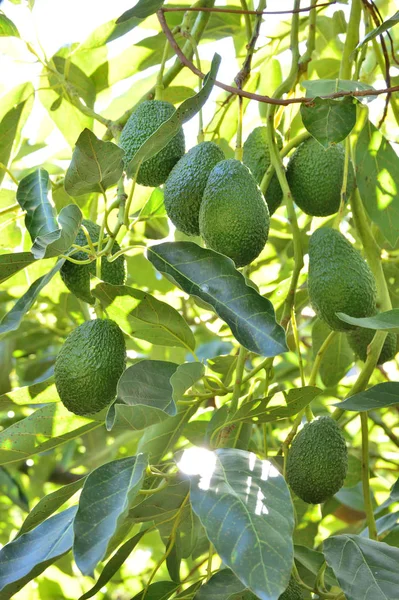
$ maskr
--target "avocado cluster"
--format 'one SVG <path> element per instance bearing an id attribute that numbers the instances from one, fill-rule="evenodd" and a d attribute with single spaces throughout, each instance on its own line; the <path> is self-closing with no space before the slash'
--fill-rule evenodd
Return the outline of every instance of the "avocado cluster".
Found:
<path id="1" fill-rule="evenodd" d="M 96 275 L 96 261 L 94 260 L 88 264 L 77 264 L 67 260 L 62 267 L 60 271 L 61 278 L 68 289 L 79 299 L 90 304 L 94 304 L 95 300 L 90 290 L 90 277 Z M 105 255 L 101 260 L 101 277 L 103 281 L 115 285 L 123 285 L 126 277 L 125 258 L 123 254 L 110 263 Z M 84 219 L 82 223 L 89 234 L 91 239 L 94 244 L 98 243 L 100 232 L 100 226 L 90 220 Z M 82 228 L 80 229 L 75 240 L 75 244 L 83 247 L 87 245 L 87 240 Z M 82 261 L 88 259 L 89 255 L 83 251 L 79 251 L 72 255 L 73 259 Z M 116 241 L 113 245 L 113 254 L 119 251 L 120 247 Z M 105 235 L 104 240 L 107 239 Z"/>
<path id="2" fill-rule="evenodd" d="M 107 319 L 96 319 L 85 322 L 73 331 L 66 339 L 57 357 L 55 364 L 55 384 L 62 403 L 70 411 L 78 415 L 87 415 L 96 413 L 109 405 L 114 399 L 116 395 L 117 383 L 125 368 L 126 360 L 126 348 L 123 333 L 119 327 L 114 321 Z"/>
<path id="3" fill-rule="evenodd" d="M 348 455 L 345 440 L 336 421 L 329 417 L 320 417 L 306 424 L 293 440 L 288 456 L 287 463 L 286 478 L 288 483 L 297 496 L 307 503 L 314 504 L 322 503 L 340 490 L 343 484 L 346 476 L 348 465 Z"/>
<path id="4" fill-rule="evenodd" d="M 345 162 L 345 151 L 341 144 L 329 146 L 326 150 L 315 138 L 311 137 L 300 144 L 290 158 L 287 169 L 287 180 L 295 202 L 302 211 L 309 215 L 322 217 L 332 215 L 338 211 L 341 203 L 341 190 L 343 182 Z M 346 191 L 346 197 L 350 196 L 355 186 L 355 177 L 352 163 L 349 161 Z"/>

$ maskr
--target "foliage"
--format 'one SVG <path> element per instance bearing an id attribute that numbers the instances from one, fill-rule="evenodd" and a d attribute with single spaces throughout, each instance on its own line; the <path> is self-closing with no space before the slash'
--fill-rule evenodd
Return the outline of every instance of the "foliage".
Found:
<path id="1" fill-rule="evenodd" d="M 281 596 L 343 600 L 397 600 L 399 547 L 398 411 L 399 373 L 396 357 L 380 365 L 382 355 L 392 357 L 399 332 L 399 106 L 397 85 L 398 14 L 393 0 L 318 3 L 293 0 L 289 8 L 304 9 L 275 16 L 260 13 L 287 8 L 279 1 L 201 0 L 192 4 L 146 0 L 108 7 L 113 18 L 88 34 L 45 55 L 46 41 L 26 33 L 42 2 L 7 0 L 0 11 L 0 46 L 13 71 L 0 76 L 0 474 L 0 599 L 33 600 L 195 600 L 278 600 Z M 181 151 L 162 174 L 162 183 L 183 151 L 183 128 L 188 150 L 172 191 L 192 219 L 186 231 L 194 232 L 209 174 L 223 156 L 241 175 L 222 181 L 223 211 L 213 215 L 210 226 L 224 226 L 224 249 L 232 242 L 232 205 L 243 232 L 233 240 L 241 252 L 258 224 L 264 233 L 255 259 L 243 268 L 218 251 L 220 239 L 208 244 L 173 227 L 164 205 L 164 186 L 142 186 L 136 177 L 144 161 L 153 161 L 179 134 Z M 323 174 L 311 165 L 312 184 L 332 200 L 327 210 L 307 210 L 285 171 L 301 143 L 325 159 Z M 316 471 L 323 480 L 323 504 L 309 505 L 288 486 L 302 474 L 301 436 L 327 421 L 344 458 L 337 477 L 337 453 L 321 440 L 322 450 L 307 454 L 306 497 L 318 502 L 311 480 Z M 168 103 L 167 115 L 130 141 L 128 158 L 120 144 L 121 132 L 138 106 L 151 99 Z M 308 291 L 309 237 L 322 227 L 325 240 L 339 239 L 355 266 L 340 258 L 330 242 L 311 251 L 311 290 L 318 290 L 312 306 Z M 216 159 L 190 182 L 191 149 L 203 141 L 216 143 Z M 105 337 L 80 341 L 79 330 L 106 322 L 127 345 L 119 344 L 119 358 Z M 248 230 L 248 194 L 262 194 L 273 202 L 269 224 L 256 217 Z M 69 365 L 60 401 L 54 379 L 55 360 L 71 347 L 75 365 Z M 65 287 L 65 272 L 83 274 L 86 303 Z M 93 396 L 102 411 L 67 410 L 73 384 L 79 406 Z M 339 157 L 339 178 L 329 171 L 334 154 Z M 193 204 L 184 206 L 186 189 L 195 189 Z M 348 331 L 363 341 L 354 353 Z M 353 311 L 353 304 L 369 303 L 372 309 Z M 106 275 L 121 265 L 118 279 Z M 47 24 L 59 32 L 61 21 Z M 388 339 L 389 354 L 380 353 Z"/>

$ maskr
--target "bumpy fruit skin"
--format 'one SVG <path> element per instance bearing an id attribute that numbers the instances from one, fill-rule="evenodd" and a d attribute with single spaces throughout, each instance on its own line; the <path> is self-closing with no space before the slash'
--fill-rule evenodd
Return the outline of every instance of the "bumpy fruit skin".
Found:
<path id="1" fill-rule="evenodd" d="M 125 151 L 124 162 L 126 167 L 142 144 L 167 120 L 174 114 L 175 108 L 171 103 L 157 100 L 150 100 L 142 102 L 128 120 L 120 136 L 119 145 Z M 164 183 L 172 169 L 185 152 L 185 142 L 183 130 L 181 127 L 177 134 L 163 149 L 154 156 L 143 162 L 138 173 L 137 182 L 143 186 L 156 187 Z M 134 174 L 127 172 L 129 177 Z"/>
<path id="2" fill-rule="evenodd" d="M 68 410 L 78 415 L 86 415 L 98 412 L 110 404 L 116 395 L 117 383 L 125 368 L 126 358 L 126 349 L 123 334 L 119 327 L 115 322 L 108 319 L 96 319 L 82 324 L 69 335 L 57 357 L 55 365 L 55 382 L 58 393 L 63 404 Z"/>
<path id="3" fill-rule="evenodd" d="M 289 584 L 285 591 L 280 595 L 278 600 L 303 600 L 302 589 L 295 579 L 291 577 Z"/>
<path id="4" fill-rule="evenodd" d="M 200 209 L 199 222 L 200 232 L 208 247 L 229 257 L 234 261 L 237 267 L 247 265 L 255 259 L 263 249 L 268 237 L 270 218 L 266 202 L 254 178 L 247 167 L 237 160 L 229 159 L 218 163 L 210 173 L 205 189 Z"/>
<path id="5" fill-rule="evenodd" d="M 223 151 L 213 142 L 206 141 L 199 144 L 188 151 L 173 168 L 164 186 L 164 201 L 167 214 L 178 230 L 188 235 L 199 235 L 199 211 L 205 187 L 210 173 L 216 164 L 225 158 Z"/>
<path id="6" fill-rule="evenodd" d="M 309 264 L 308 287 L 310 301 L 317 315 L 334 330 L 341 331 L 347 331 L 355 327 L 340 320 L 335 313 L 342 312 L 354 317 L 367 317 L 376 314 L 376 286 L 374 278 L 367 264 L 360 254 L 340 232 L 327 228 L 317 229 L 312 235 L 309 244 Z"/>
<path id="7" fill-rule="evenodd" d="M 341 145 L 334 145 L 326 149 L 313 138 L 309 138 L 297 147 L 288 164 L 287 171 L 287 180 L 294 199 L 299 208 L 308 215 L 317 216 L 326 216 L 334 214 L 339 210 L 341 198 L 341 189 L 343 180 L 345 157 L 345 151 Z M 349 161 L 347 188 L 347 196 L 349 197 L 355 185 L 354 169 Z"/>
<path id="8" fill-rule="evenodd" d="M 95 300 L 90 291 L 90 276 L 96 274 L 96 261 L 93 260 L 90 264 L 78 265 L 69 261 L 65 262 L 60 272 L 61 277 L 67 288 L 78 298 L 90 304 L 94 304 Z M 103 281 L 115 285 L 124 285 L 126 275 L 125 266 L 125 260 L 124 256 L 120 256 L 114 262 L 109 262 L 106 257 L 102 257 L 101 264 L 101 276 Z M 100 231 L 100 226 L 88 220 L 83 220 L 82 223 L 86 228 L 93 242 L 98 242 Z M 87 246 L 87 239 L 82 229 L 80 229 L 74 242 L 80 246 Z M 86 260 L 89 256 L 84 252 L 78 252 L 72 255 L 75 260 Z M 113 254 L 120 250 L 120 246 L 115 242 L 113 246 Z"/>
<path id="9" fill-rule="evenodd" d="M 267 142 L 267 126 L 262 126 L 254 129 L 247 138 L 243 146 L 243 163 L 249 168 L 258 184 L 260 185 L 263 177 L 271 163 L 269 150 Z M 274 174 L 266 191 L 265 198 L 268 205 L 270 216 L 274 213 L 280 205 L 284 196 L 276 175 Z M 277 136 L 277 143 L 280 150 L 282 147 L 282 141 L 281 136 Z"/>
<path id="10" fill-rule="evenodd" d="M 361 360 L 365 362 L 367 358 L 367 347 L 371 342 L 376 332 L 374 330 L 362 328 L 356 328 L 355 330 L 348 332 L 347 336 L 349 344 L 353 351 Z M 376 365 L 382 365 L 383 363 L 394 359 L 397 351 L 397 335 L 388 332 L 378 360 Z"/>
<path id="11" fill-rule="evenodd" d="M 286 477 L 288 483 L 297 496 L 307 503 L 316 504 L 323 502 L 339 491 L 343 484 L 346 476 L 348 464 L 348 457 L 346 443 L 335 420 L 329 417 L 321 417 L 305 425 L 301 431 L 295 437 L 288 455 Z"/>

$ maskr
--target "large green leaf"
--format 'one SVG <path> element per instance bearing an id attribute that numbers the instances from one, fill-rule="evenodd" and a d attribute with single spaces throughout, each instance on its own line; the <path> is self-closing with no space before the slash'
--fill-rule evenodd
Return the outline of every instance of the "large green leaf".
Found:
<path id="1" fill-rule="evenodd" d="M 134 337 L 148 341 L 153 344 L 182 347 L 192 351 L 195 347 L 195 338 L 190 328 L 181 315 L 170 305 L 155 298 L 146 292 L 127 286 L 115 286 L 105 283 L 101 283 L 93 290 L 93 295 L 101 300 L 106 307 L 109 316 L 117 322 L 123 330 Z"/>
<path id="2" fill-rule="evenodd" d="M 184 393 L 203 377 L 205 370 L 204 365 L 198 362 L 193 362 L 191 363 L 185 363 L 178 366 L 176 370 L 172 375 L 170 379 L 170 383 L 173 389 L 173 398 L 176 403 L 183 398 Z"/>
<path id="3" fill-rule="evenodd" d="M 96 566 L 104 557 L 110 542 L 116 531 L 122 524 L 133 501 L 141 488 L 148 462 L 145 455 L 141 455 L 116 460 L 101 466 L 96 469 L 87 477 L 80 497 L 79 506 L 74 523 L 74 537 L 73 550 L 76 563 L 83 574 L 92 574 Z"/>
<path id="4" fill-rule="evenodd" d="M 370 41 L 383 33 L 393 27 L 399 23 L 399 10 L 394 15 L 385 21 L 380 25 L 367 34 L 362 41 L 358 44 L 357 48 L 359 48 L 369 41 Z"/>
<path id="5" fill-rule="evenodd" d="M 16 198 L 21 207 L 26 213 L 25 220 L 25 224 L 33 243 L 39 236 L 43 241 L 49 243 L 59 236 L 59 229 L 54 209 L 49 199 L 48 195 L 51 190 L 51 184 L 48 172 L 40 167 L 28 175 L 21 180 L 18 187 Z"/>
<path id="6" fill-rule="evenodd" d="M 388 242 L 394 247 L 399 239 L 399 190 L 398 186 L 399 176 L 399 158 L 391 145 L 378 129 L 368 120 L 360 133 L 356 146 L 356 178 L 359 191 L 366 210 L 371 220 L 377 225 Z"/>
<path id="7" fill-rule="evenodd" d="M 195 600 L 254 600 L 254 595 L 246 589 L 245 585 L 240 581 L 230 569 L 223 569 L 216 573 L 200 588 L 195 596 Z"/>
<path id="8" fill-rule="evenodd" d="M 182 430 L 196 410 L 196 406 L 180 411 L 175 417 L 171 417 L 159 423 L 147 428 L 140 439 L 137 450 L 139 452 L 147 453 L 151 458 L 152 463 L 156 464 L 161 461 L 162 457 L 172 449 L 182 434 Z"/>
<path id="9" fill-rule="evenodd" d="M 397 597 L 399 586 L 399 571 L 397 567 L 399 560 L 399 549 L 382 542 L 367 539 L 357 535 L 345 534 L 328 538 L 324 543 L 324 552 L 327 564 L 331 566 L 344 593 L 347 600 L 390 600 Z"/>
<path id="10" fill-rule="evenodd" d="M 187 99 L 176 109 L 175 113 L 156 130 L 140 147 L 127 166 L 126 171 L 128 175 L 132 176 L 141 162 L 150 158 L 155 155 L 172 140 L 182 125 L 198 113 L 209 97 L 212 90 L 219 66 L 222 58 L 216 53 L 213 58 L 211 68 L 209 72 L 206 76 L 201 90 L 194 96 Z"/>
<path id="11" fill-rule="evenodd" d="M 28 266 L 33 262 L 34 262 L 35 258 L 31 252 L 16 252 L 18 253 L 0 255 L 0 283 L 2 283 L 15 274 Z"/>
<path id="12" fill-rule="evenodd" d="M 17 27 L 14 24 L 3 12 L 4 11 L 0 11 L 0 36 L 9 36 L 20 37 Z"/>
<path id="13" fill-rule="evenodd" d="M 270 462 L 260 460 L 252 453 L 235 449 L 219 449 L 209 455 L 209 461 L 197 465 L 199 477 L 192 478 L 190 495 L 193 510 L 199 517 L 209 538 L 225 565 L 232 569 L 241 582 L 262 600 L 277 600 L 288 584 L 293 564 L 293 546 L 292 537 L 294 525 L 293 507 L 286 482 Z"/>
<path id="14" fill-rule="evenodd" d="M 148 258 L 157 269 L 171 277 L 185 292 L 195 296 L 212 306 L 220 318 L 228 324 L 237 340 L 246 348 L 265 356 L 274 356 L 287 351 L 284 329 L 276 323 L 274 310 L 270 301 L 263 297 L 254 289 L 246 285 L 245 278 L 235 268 L 232 260 L 211 250 L 202 248 L 191 242 L 168 242 L 148 248 Z"/>
<path id="15" fill-rule="evenodd" d="M 40 293 L 61 268 L 65 261 L 65 258 L 57 261 L 56 265 L 49 272 L 38 279 L 31 285 L 26 293 L 18 299 L 14 306 L 4 317 L 0 324 L 0 338 L 8 332 L 17 330 L 20 325 L 23 318 L 26 313 L 32 307 Z"/>
<path id="16" fill-rule="evenodd" d="M 72 86 L 74 91 L 79 97 L 83 99 L 85 103 L 88 107 L 93 108 L 96 97 L 96 90 L 92 81 L 73 61 L 70 57 L 66 58 L 56 54 L 52 59 L 53 64 L 60 75 L 55 74 L 52 70 L 48 74 L 50 86 L 59 94 L 59 98 L 67 98 L 70 91 L 67 85 Z"/>
<path id="17" fill-rule="evenodd" d="M 117 24 L 121 23 L 130 19 L 133 17 L 143 19 L 149 16 L 159 10 L 164 3 L 164 0 L 139 0 L 135 6 L 122 14 L 117 20 Z"/>
<path id="18" fill-rule="evenodd" d="M 15 592 L 32 579 L 36 577 L 57 559 L 71 549 L 73 537 L 72 523 L 78 507 L 72 507 L 45 521 L 34 529 L 22 535 L 3 547 L 0 551 L 0 589 L 7 598 L 8 587 L 20 580 L 22 584 L 12 590 Z"/>
<path id="19" fill-rule="evenodd" d="M 4 464 L 22 461 L 34 455 L 51 449 L 63 444 L 72 439 L 79 437 L 101 425 L 101 421 L 92 420 L 85 417 L 79 417 L 71 413 L 59 403 L 52 403 L 37 410 L 29 416 L 3 430 L 0 434 L 0 464 Z M 98 415 L 93 417 L 100 419 Z"/>
<path id="20" fill-rule="evenodd" d="M 304 126 L 317 141 L 326 148 L 343 140 L 350 134 L 356 122 L 356 104 L 351 97 L 345 97 L 341 100 L 323 99 L 317 96 L 311 104 L 302 104 L 300 110 Z"/>
<path id="21" fill-rule="evenodd" d="M 81 224 L 83 216 L 79 207 L 73 204 L 71 204 L 61 209 L 58 219 L 60 228 L 52 234 L 37 237 L 31 249 L 32 253 L 36 259 L 55 257 L 66 253 L 74 242 Z"/>
<path id="22" fill-rule="evenodd" d="M 399 309 L 394 309 L 378 314 L 372 317 L 358 318 L 352 317 L 343 313 L 337 313 L 337 315 L 341 320 L 350 324 L 369 329 L 389 331 L 393 333 L 399 334 Z"/>
<path id="23" fill-rule="evenodd" d="M 306 97 L 320 97 L 329 95 L 338 92 L 346 92 L 372 90 L 374 89 L 371 85 L 356 81 L 335 79 L 316 79 L 314 80 L 309 80 L 301 82 L 301 84 L 306 90 Z M 362 97 L 358 99 L 361 101 L 374 100 L 376 96 L 372 96 L 368 97 Z"/>
<path id="24" fill-rule="evenodd" d="M 173 515 L 181 506 L 189 491 L 189 482 L 185 479 L 176 479 L 160 491 L 145 497 L 143 501 L 132 508 L 129 513 L 129 520 L 140 522 L 153 521 L 156 523 L 164 521 Z"/>
<path id="25" fill-rule="evenodd" d="M 24 111 L 25 106 L 28 106 L 28 99 L 25 99 L 16 106 L 13 107 L 5 114 L 0 122 L 0 161 L 3 165 L 8 166 L 17 133 L 23 123 L 26 111 Z M 5 177 L 5 170 L 0 167 L 0 185 Z M 22 95 L 26 96 L 27 89 Z M 33 101 L 33 95 L 30 100 Z"/>
<path id="26" fill-rule="evenodd" d="M 149 586 L 148 590 L 143 590 L 136 595 L 130 600 L 168 600 L 174 593 L 179 586 L 176 582 L 166 580 L 167 581 L 159 581 L 154 583 Z"/>
<path id="27" fill-rule="evenodd" d="M 118 181 L 123 171 L 123 150 L 111 142 L 104 142 L 98 139 L 89 129 L 85 129 L 80 135 L 76 143 L 71 162 L 66 173 L 65 180 L 65 190 L 72 196 L 78 196 L 92 192 L 103 192 Z"/>
<path id="28" fill-rule="evenodd" d="M 399 382 L 387 382 L 378 384 L 364 391 L 358 393 L 335 405 L 342 409 L 350 411 L 362 412 L 374 409 L 382 408 L 399 405 Z"/>
<path id="29" fill-rule="evenodd" d="M 333 339 L 324 353 L 320 364 L 319 373 L 323 384 L 327 387 L 335 386 L 347 372 L 354 361 L 354 354 L 348 343 L 347 335 L 343 332 L 336 332 Z M 320 319 L 316 319 L 312 328 L 312 339 L 313 359 L 316 359 L 317 354 L 321 346 L 331 331 L 329 327 Z"/>

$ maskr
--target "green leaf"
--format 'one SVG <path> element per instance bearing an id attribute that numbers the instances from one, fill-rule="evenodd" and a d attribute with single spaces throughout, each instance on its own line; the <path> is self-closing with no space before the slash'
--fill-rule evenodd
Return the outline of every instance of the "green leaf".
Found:
<path id="1" fill-rule="evenodd" d="M 344 410 L 360 412 L 368 411 L 374 409 L 382 408 L 399 405 L 399 382 L 387 382 L 378 384 L 362 392 L 357 393 L 345 400 L 334 405 Z"/>
<path id="2" fill-rule="evenodd" d="M 60 75 L 55 74 L 51 71 L 48 72 L 49 83 L 55 92 L 64 99 L 67 99 L 70 91 L 65 84 L 70 84 L 79 97 L 83 99 L 85 103 L 88 107 L 93 108 L 96 97 L 96 90 L 93 81 L 72 61 L 70 57 L 66 58 L 59 55 L 52 56 L 52 61 Z"/>
<path id="3" fill-rule="evenodd" d="M 31 252 L 16 252 L 18 253 L 0 255 L 0 283 L 2 283 L 15 274 L 30 265 L 35 259 Z"/>
<path id="4" fill-rule="evenodd" d="M 365 208 L 371 220 L 375 223 L 393 248 L 399 239 L 399 190 L 398 186 L 399 176 L 399 158 L 391 145 L 381 133 L 371 122 L 367 121 L 359 136 L 356 146 L 356 178 L 359 191 Z"/>
<path id="5" fill-rule="evenodd" d="M 184 427 L 196 410 L 196 406 L 180 411 L 175 417 L 169 418 L 160 423 L 147 428 L 142 436 L 138 445 L 137 451 L 150 455 L 152 464 L 156 464 L 161 461 L 162 457 L 172 449 L 181 435 Z"/>
<path id="6" fill-rule="evenodd" d="M 148 589 L 145 594 L 144 590 L 135 595 L 131 600 L 166 600 L 170 598 L 179 586 L 180 585 L 172 581 L 159 581 L 150 585 Z"/>
<path id="7" fill-rule="evenodd" d="M 22 405 L 27 405 L 44 404 L 50 402 L 57 402 L 58 398 L 56 390 L 54 385 L 50 385 L 43 390 L 43 381 L 34 385 L 28 385 L 20 388 L 16 388 L 4 395 L 0 396 L 0 403 L 2 407 L 6 405 L 5 403 L 8 402 L 7 408 L 14 408 L 13 404 Z M 51 376 L 46 382 L 51 384 L 53 380 Z"/>
<path id="8" fill-rule="evenodd" d="M 66 173 L 65 180 L 65 188 L 68 194 L 72 196 L 78 196 L 92 192 L 103 192 L 109 187 L 117 183 L 123 171 L 123 150 L 111 142 L 104 142 L 98 139 L 89 129 L 85 129 L 80 135 L 76 143 L 71 162 Z"/>
<path id="9" fill-rule="evenodd" d="M 80 490 L 84 483 L 86 478 L 82 476 L 80 479 L 72 483 L 63 486 L 42 498 L 31 511 L 23 523 L 18 533 L 19 536 L 35 528 L 49 517 L 78 491 Z"/>
<path id="10" fill-rule="evenodd" d="M 95 595 L 119 570 L 122 565 L 126 560 L 145 534 L 146 530 L 142 530 L 123 544 L 107 563 L 102 571 L 100 576 L 95 585 L 87 592 L 80 597 L 79 600 L 87 600 Z"/>
<path id="11" fill-rule="evenodd" d="M 79 207 L 73 204 L 71 204 L 61 209 L 58 219 L 59 224 L 61 228 L 51 234 L 37 237 L 31 249 L 32 253 L 36 259 L 56 257 L 67 252 L 74 242 L 79 230 L 83 216 Z"/>
<path id="12" fill-rule="evenodd" d="M 8 166 L 12 150 L 17 133 L 24 120 L 24 107 L 29 105 L 33 100 L 32 96 L 30 103 L 26 98 L 16 106 L 11 108 L 3 117 L 0 123 L 0 161 L 3 165 Z M 0 167 L 0 185 L 5 177 L 5 170 Z M 26 94 L 22 94 L 23 98 Z"/>
<path id="13" fill-rule="evenodd" d="M 195 600 L 239 600 L 251 600 L 255 598 L 252 593 L 247 591 L 245 586 L 234 574 L 230 569 L 223 569 L 216 573 L 203 585 L 201 587 L 195 597 Z"/>
<path id="14" fill-rule="evenodd" d="M 341 320 L 350 324 L 369 329 L 378 330 L 389 331 L 393 333 L 399 334 L 399 309 L 394 309 L 378 314 L 372 317 L 360 318 L 352 317 L 343 313 L 336 313 Z"/>
<path id="15" fill-rule="evenodd" d="M 0 13 L 0 36 L 9 36 L 20 37 L 17 27 L 14 24 L 1 10 Z"/>
<path id="16" fill-rule="evenodd" d="M 0 324 L 0 339 L 7 333 L 18 329 L 25 314 L 28 312 L 35 302 L 40 293 L 61 268 L 65 261 L 65 258 L 57 261 L 54 267 L 45 275 L 36 280 L 29 288 L 27 292 L 22 296 L 19 299 L 11 310 L 5 315 Z"/>
<path id="17" fill-rule="evenodd" d="M 190 328 L 184 319 L 174 308 L 143 291 L 126 286 L 113 286 L 102 282 L 93 290 L 93 295 L 101 300 L 106 307 L 110 317 L 116 321 L 122 329 L 134 337 L 145 340 L 151 343 L 165 346 L 182 347 L 192 351 L 195 347 L 195 338 Z"/>
<path id="18" fill-rule="evenodd" d="M 310 80 L 301 82 L 301 84 L 306 90 L 306 97 L 323 97 L 338 92 L 346 92 L 372 90 L 374 89 L 371 85 L 356 81 L 335 79 L 318 79 L 316 80 Z M 366 96 L 364 97 L 359 97 L 359 101 L 364 102 L 370 100 L 374 100 L 376 96 Z"/>
<path id="19" fill-rule="evenodd" d="M 121 23 L 134 17 L 141 19 L 143 19 L 149 16 L 159 10 L 164 3 L 164 0 L 139 0 L 135 6 L 122 14 L 116 21 L 117 24 Z"/>
<path id="20" fill-rule="evenodd" d="M 28 500 L 20 484 L 17 479 L 10 474 L 4 467 L 0 467 L 0 496 L 3 495 L 7 497 L 11 500 L 12 504 L 17 506 L 24 511 L 29 512 L 29 505 Z"/>
<path id="21" fill-rule="evenodd" d="M 186 292 L 199 298 L 212 306 L 220 318 L 228 324 L 237 340 L 247 349 L 265 356 L 274 356 L 287 351 L 284 329 L 276 323 L 274 310 L 270 301 L 258 294 L 253 288 L 246 285 L 244 276 L 235 269 L 233 261 L 211 250 L 202 248 L 191 242 L 168 242 L 148 248 L 148 257 L 156 269 L 170 276 Z"/>
<path id="22" fill-rule="evenodd" d="M 386 600 L 396 598 L 399 587 L 399 573 L 397 566 L 399 559 L 399 550 L 385 543 L 363 538 L 357 535 L 343 534 L 345 535 L 334 536 L 324 541 L 323 546 L 327 564 L 331 566 L 344 593 L 347 600 L 363 600 L 367 598 L 374 600 Z"/>
<path id="23" fill-rule="evenodd" d="M 193 509 L 200 519 L 210 540 L 224 563 L 231 568 L 241 582 L 262 600 L 276 600 L 287 587 L 293 563 L 293 548 L 292 537 L 294 525 L 293 508 L 288 488 L 284 479 L 268 461 L 258 459 L 253 453 L 235 449 L 219 449 L 212 453 L 212 464 L 203 465 L 203 470 L 199 469 L 202 476 L 200 480 L 196 478 L 192 479 L 190 496 Z"/>
<path id="24" fill-rule="evenodd" d="M 326 350 L 321 361 L 319 371 L 322 382 L 327 387 L 331 387 L 337 385 L 354 361 L 354 355 L 352 350 L 349 345 L 347 337 L 344 332 L 336 332 L 333 339 Z M 321 346 L 331 331 L 329 327 L 319 319 L 315 320 L 312 330 L 312 337 L 313 359 L 314 361 Z"/>
<path id="25" fill-rule="evenodd" d="M 59 403 L 52 403 L 37 410 L 29 416 L 3 430 L 0 434 L 0 464 L 5 464 L 22 461 L 36 454 L 49 450 L 65 443 L 69 440 L 74 439 L 98 427 L 102 422 L 78 416 L 72 414 Z M 92 418 L 100 419 L 101 412 Z"/>
<path id="26" fill-rule="evenodd" d="M 191 363 L 185 363 L 178 366 L 176 370 L 172 375 L 170 379 L 170 383 L 173 389 L 173 398 L 176 403 L 181 400 L 185 392 L 190 388 L 198 381 L 202 378 L 205 372 L 205 368 L 203 364 L 196 362 Z"/>
<path id="27" fill-rule="evenodd" d="M 0 551 L 0 589 L 5 595 L 8 585 L 13 584 L 19 580 L 23 580 L 21 587 L 37 576 L 60 557 L 71 549 L 73 538 L 72 524 L 77 508 L 72 507 L 45 521 L 34 529 L 22 535 L 4 546 Z"/>
<path id="28" fill-rule="evenodd" d="M 118 383 L 118 391 L 117 402 L 111 408 L 107 417 L 107 428 L 110 429 L 115 426 L 127 426 L 134 430 L 140 430 L 160 422 L 171 416 L 175 416 L 177 411 L 173 396 L 173 390 L 170 381 L 178 366 L 176 363 L 153 360 L 143 360 L 136 363 L 124 371 Z"/>
<path id="29" fill-rule="evenodd" d="M 383 33 L 393 27 L 399 23 L 399 10 L 394 15 L 385 21 L 379 26 L 367 34 L 361 42 L 357 45 L 357 49 L 364 45 L 366 43 L 370 41 Z"/>
<path id="30" fill-rule="evenodd" d="M 158 153 L 174 137 L 182 125 L 191 119 L 202 107 L 210 96 L 221 60 L 219 55 L 215 54 L 213 58 L 210 71 L 206 76 L 201 90 L 194 96 L 187 99 L 176 109 L 175 113 L 156 130 L 140 147 L 127 166 L 126 169 L 128 176 L 132 176 L 141 162 L 150 158 Z"/>
<path id="31" fill-rule="evenodd" d="M 317 576 L 322 566 L 325 561 L 323 553 L 305 546 L 294 544 L 294 554 L 296 563 L 299 563 L 303 566 L 315 576 Z M 334 575 L 330 567 L 328 567 L 325 572 L 325 580 L 328 585 L 333 586 L 337 586 L 338 584 Z"/>
<path id="32" fill-rule="evenodd" d="M 74 537 L 73 550 L 76 563 L 83 574 L 92 574 L 96 566 L 105 556 L 110 542 L 116 531 L 122 524 L 133 501 L 141 488 L 148 462 L 145 455 L 141 454 L 137 456 L 116 460 L 101 466 L 96 469 L 87 477 L 80 497 L 79 506 L 74 523 Z"/>
<path id="33" fill-rule="evenodd" d="M 316 97 L 311 104 L 302 104 L 300 110 L 304 126 L 317 141 L 326 148 L 345 139 L 351 132 L 356 122 L 356 104 L 352 97 L 345 97 L 341 100 L 325 99 Z"/>
<path id="34" fill-rule="evenodd" d="M 185 478 L 184 480 L 177 478 L 165 488 L 160 491 L 146 497 L 143 501 L 132 508 L 129 513 L 129 519 L 138 522 L 154 521 L 156 523 L 165 521 L 175 513 L 181 506 L 189 491 L 189 483 Z"/>
<path id="35" fill-rule="evenodd" d="M 48 195 L 51 190 L 51 184 L 47 170 L 39 168 L 28 175 L 21 180 L 18 187 L 16 198 L 22 209 L 26 212 L 25 223 L 33 243 L 39 237 L 43 240 L 43 244 L 47 244 L 54 240 L 59 233 L 59 229 L 53 206 L 50 202 Z"/>

